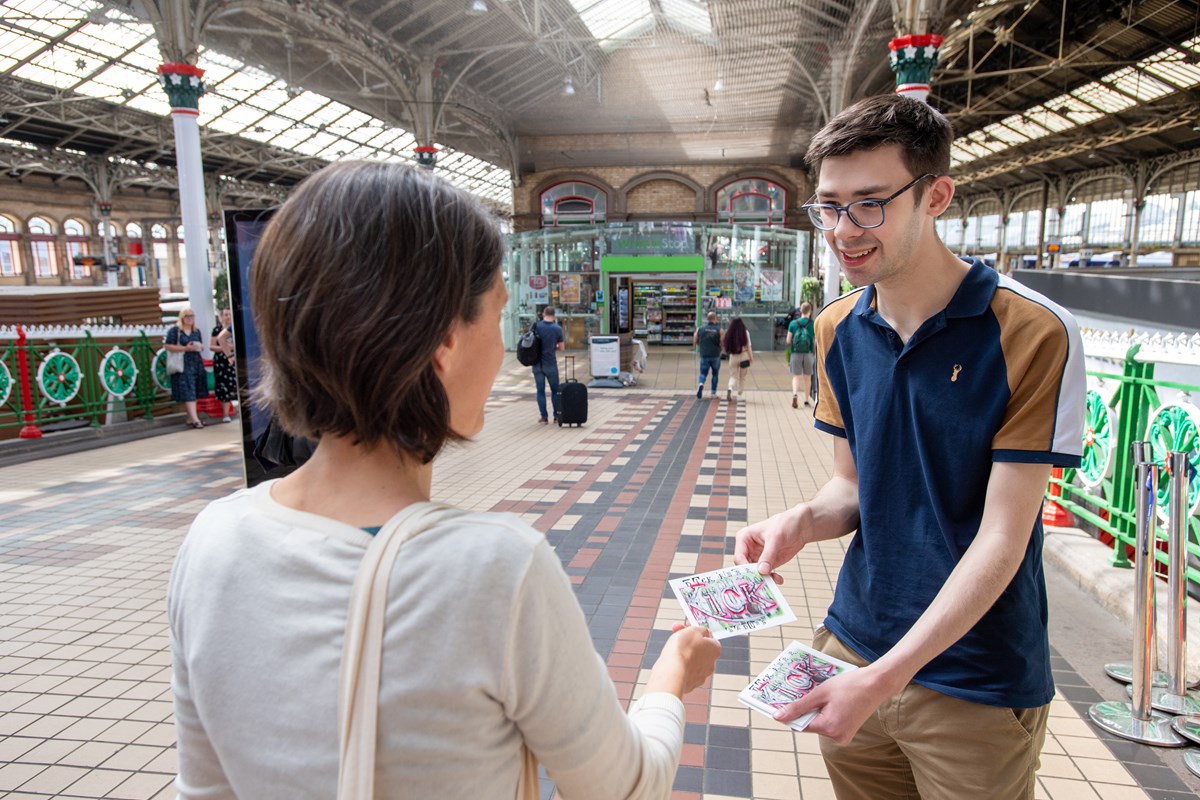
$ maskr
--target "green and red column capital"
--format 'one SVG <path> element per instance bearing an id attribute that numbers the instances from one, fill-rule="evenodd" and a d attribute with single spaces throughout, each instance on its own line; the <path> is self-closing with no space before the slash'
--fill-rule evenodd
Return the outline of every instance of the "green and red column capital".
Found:
<path id="1" fill-rule="evenodd" d="M 198 116 L 198 101 L 200 96 L 204 94 L 205 88 L 203 81 L 204 70 L 193 65 L 182 63 L 164 63 L 158 67 L 158 82 L 168 96 L 172 112 Z"/>
<path id="2" fill-rule="evenodd" d="M 889 43 L 889 61 L 892 69 L 896 76 L 896 93 L 926 102 L 930 89 L 930 83 L 933 71 L 938 62 L 939 49 L 944 40 L 943 36 L 936 34 L 913 34 L 894 38 Z"/>
<path id="3" fill-rule="evenodd" d="M 430 145 L 419 145 L 414 148 L 414 157 L 418 165 L 426 169 L 433 169 L 436 164 L 438 153 L 436 146 Z"/>

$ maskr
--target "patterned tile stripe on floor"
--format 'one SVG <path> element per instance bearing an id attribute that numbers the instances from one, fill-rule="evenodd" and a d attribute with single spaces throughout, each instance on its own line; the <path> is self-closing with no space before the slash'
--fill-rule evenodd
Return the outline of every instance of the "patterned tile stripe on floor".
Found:
<path id="1" fill-rule="evenodd" d="M 231 426 L 213 426 L 0 469 L 0 800 L 36 798 L 174 798 L 170 784 L 176 763 L 164 605 L 166 577 L 182 536 L 196 511 L 241 484 L 241 466 Z M 469 447 L 448 447 L 435 471 L 434 493 L 473 509 L 508 508 L 542 529 L 556 545 L 623 696 L 637 697 L 680 609 L 665 585 L 668 578 L 731 563 L 731 535 L 748 519 L 762 519 L 812 495 L 830 474 L 829 439 L 812 431 L 810 414 L 791 411 L 784 392 L 752 392 L 737 406 L 660 390 L 593 393 L 590 425 L 581 429 L 537 425 L 530 390 L 501 389 L 489 399 L 486 428 Z M 807 640 L 826 612 L 845 547 L 837 540 L 809 547 L 781 571 L 797 623 L 728 641 L 711 683 L 686 699 L 685 747 L 674 798 L 792 800 L 821 800 L 832 796 L 814 736 L 793 733 L 737 704 L 736 693 L 789 639 Z M 1196 796 L 1158 751 L 1099 734 L 1084 717 L 1091 702 L 1120 695 L 1121 687 L 1091 687 L 1057 651 L 1053 663 L 1059 695 L 1055 698 L 1035 796 L 1040 800 L 1178 800 Z"/>

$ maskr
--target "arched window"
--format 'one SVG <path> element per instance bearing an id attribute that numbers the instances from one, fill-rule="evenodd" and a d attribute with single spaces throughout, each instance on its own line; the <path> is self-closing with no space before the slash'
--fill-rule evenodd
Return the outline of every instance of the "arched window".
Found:
<path id="1" fill-rule="evenodd" d="M 785 223 L 788 192 L 783 187 L 769 180 L 761 178 L 742 178 L 729 183 L 719 188 L 716 193 L 716 204 L 718 221 L 730 223 L 748 223 L 772 225 Z"/>
<path id="2" fill-rule="evenodd" d="M 36 277 L 55 277 L 58 273 L 57 257 L 53 227 L 49 220 L 39 217 L 32 217 L 28 223 L 32 260 Z"/>
<path id="3" fill-rule="evenodd" d="M 87 231 L 86 223 L 81 220 L 70 218 L 63 223 L 63 228 L 68 256 L 71 260 L 71 274 L 74 279 L 83 279 L 91 276 L 91 266 L 75 263 L 75 256 L 88 256 L 90 249 L 90 241 Z"/>
<path id="4" fill-rule="evenodd" d="M 126 236 L 129 240 L 141 240 L 143 235 L 141 226 L 137 223 L 131 223 L 133 222 L 127 224 L 125 228 Z"/>
<path id="5" fill-rule="evenodd" d="M 1140 242 L 1170 245 L 1176 229 L 1178 225 L 1182 195 L 1156 194 L 1145 198 L 1145 204 L 1140 215 L 1139 236 Z"/>
<path id="6" fill-rule="evenodd" d="M 20 239 L 19 228 L 15 220 L 6 216 L 0 215 L 0 276 L 5 277 L 19 276 L 24 273 L 20 256 Z"/>
<path id="7" fill-rule="evenodd" d="M 154 241 L 166 241 L 168 237 L 168 232 L 166 226 L 159 224 L 153 224 L 151 230 L 151 236 Z"/>
<path id="8" fill-rule="evenodd" d="M 577 224 L 599 224 L 606 221 L 607 194 L 597 186 L 582 181 L 572 181 L 554 185 L 542 192 L 540 200 L 543 226 L 548 227 Z"/>

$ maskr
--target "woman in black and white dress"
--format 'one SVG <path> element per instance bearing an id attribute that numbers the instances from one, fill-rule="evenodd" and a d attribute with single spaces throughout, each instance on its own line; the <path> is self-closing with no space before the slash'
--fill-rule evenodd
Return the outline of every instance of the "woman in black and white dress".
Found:
<path id="1" fill-rule="evenodd" d="M 211 335 L 210 348 L 213 354 L 214 389 L 217 400 L 222 404 L 223 422 L 228 422 L 236 413 L 235 403 L 238 399 L 237 378 L 235 365 L 234 346 L 231 311 L 227 308 L 220 311 L 220 322 L 214 327 Z"/>

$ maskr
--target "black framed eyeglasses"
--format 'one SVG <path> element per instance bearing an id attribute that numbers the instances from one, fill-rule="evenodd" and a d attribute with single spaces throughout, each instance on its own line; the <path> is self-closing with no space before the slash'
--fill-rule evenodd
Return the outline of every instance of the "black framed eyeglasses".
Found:
<path id="1" fill-rule="evenodd" d="M 853 224 L 862 229 L 871 229 L 880 227 L 885 221 L 884 207 L 924 179 L 938 177 L 933 174 L 927 173 L 916 178 L 885 199 L 870 199 L 855 201 L 843 206 L 830 203 L 807 203 L 802 206 L 808 212 L 810 220 L 816 228 L 826 231 L 835 229 L 844 211 Z"/>

